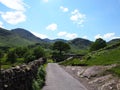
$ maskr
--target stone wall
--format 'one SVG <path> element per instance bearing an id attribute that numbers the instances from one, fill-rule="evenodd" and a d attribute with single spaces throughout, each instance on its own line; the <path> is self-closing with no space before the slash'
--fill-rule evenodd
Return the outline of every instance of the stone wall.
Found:
<path id="1" fill-rule="evenodd" d="M 11 69 L 4 70 L 1 72 L 0 83 L 0 90 L 32 90 L 32 82 L 35 77 L 36 79 L 36 76 L 39 66 L 44 64 L 46 60 L 45 60 L 41 58 L 38 60 L 36 60 L 27 64 L 25 64 L 18 66 L 10 68 Z"/>

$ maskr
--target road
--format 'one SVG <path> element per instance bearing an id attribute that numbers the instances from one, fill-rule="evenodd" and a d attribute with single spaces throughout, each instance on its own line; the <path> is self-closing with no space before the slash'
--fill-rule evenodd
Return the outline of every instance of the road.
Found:
<path id="1" fill-rule="evenodd" d="M 86 87 L 82 85 L 78 80 L 74 78 L 69 74 L 62 69 L 58 64 L 54 63 L 49 63 L 46 70 L 47 70 L 46 83 L 46 84 L 43 88 L 42 90 L 89 90 L 85 88 Z"/>

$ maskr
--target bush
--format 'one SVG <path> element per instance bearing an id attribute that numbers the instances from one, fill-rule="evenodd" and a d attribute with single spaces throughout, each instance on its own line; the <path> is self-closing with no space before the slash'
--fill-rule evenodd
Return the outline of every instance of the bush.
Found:
<path id="1" fill-rule="evenodd" d="M 17 55 L 14 49 L 13 49 L 9 50 L 9 52 L 7 54 L 7 61 L 13 63 L 15 63 L 17 60 Z"/>
<path id="2" fill-rule="evenodd" d="M 33 55 L 31 51 L 29 51 L 25 54 L 24 58 L 24 62 L 27 63 L 31 62 L 31 61 L 35 60 L 35 56 Z"/>
<path id="3" fill-rule="evenodd" d="M 91 51 L 95 51 L 105 47 L 106 45 L 107 47 L 106 41 L 102 40 L 104 39 L 98 38 L 100 39 L 96 39 L 96 41 L 91 45 L 90 50 Z"/>
<path id="4" fill-rule="evenodd" d="M 15 48 L 15 51 L 18 57 L 21 58 L 25 55 L 24 54 L 28 51 L 28 48 L 26 47 L 19 47 Z"/>
<path id="5" fill-rule="evenodd" d="M 37 59 L 41 57 L 44 57 L 45 56 L 45 52 L 44 49 L 39 46 L 37 47 L 33 50 L 33 53 L 35 57 L 35 59 Z"/>
<path id="6" fill-rule="evenodd" d="M 45 78 L 46 74 L 45 69 L 43 66 L 39 66 L 41 67 L 38 69 L 37 77 L 34 81 L 33 79 L 33 86 L 32 84 L 33 90 L 39 90 L 44 86 L 45 82 Z"/>

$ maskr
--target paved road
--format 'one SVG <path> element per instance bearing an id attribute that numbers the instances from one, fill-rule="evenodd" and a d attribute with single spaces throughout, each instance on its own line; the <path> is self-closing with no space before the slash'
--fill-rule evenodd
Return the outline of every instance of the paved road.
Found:
<path id="1" fill-rule="evenodd" d="M 86 87 L 82 85 L 79 81 L 74 78 L 69 74 L 62 69 L 58 64 L 54 63 L 49 63 L 47 67 L 47 73 L 46 82 L 46 86 L 42 88 L 44 89 L 41 90 L 88 90 L 85 88 Z"/>

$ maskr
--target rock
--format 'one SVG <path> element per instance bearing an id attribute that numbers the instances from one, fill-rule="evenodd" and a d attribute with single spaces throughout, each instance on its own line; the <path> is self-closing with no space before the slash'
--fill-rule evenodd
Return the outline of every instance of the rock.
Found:
<path id="1" fill-rule="evenodd" d="M 93 66 L 89 68 L 88 68 L 84 71 L 82 75 L 85 77 L 90 78 L 100 74 L 104 72 L 105 71 L 104 67 L 100 66 Z"/>
<path id="2" fill-rule="evenodd" d="M 99 84 L 103 83 L 112 78 L 112 75 L 105 75 L 107 76 L 102 76 L 98 78 L 96 78 L 93 80 L 88 83 L 90 84 L 94 84 L 95 83 Z"/>
<path id="3" fill-rule="evenodd" d="M 120 90 L 120 79 L 117 84 L 117 90 Z"/>
<path id="4" fill-rule="evenodd" d="M 111 80 L 105 83 L 105 84 L 98 88 L 100 89 L 97 90 L 118 90 L 117 87 L 115 80 Z"/>
<path id="5" fill-rule="evenodd" d="M 3 70 L 1 73 L 0 83 L 1 81 L 2 83 L 2 88 L 0 85 L 0 90 L 32 90 L 32 82 L 35 77 L 37 73 L 38 67 L 44 63 L 45 62 L 41 59 L 37 60 L 34 61 L 29 63 L 30 64 L 25 64 L 18 66 L 10 68 L 12 69 Z"/>

